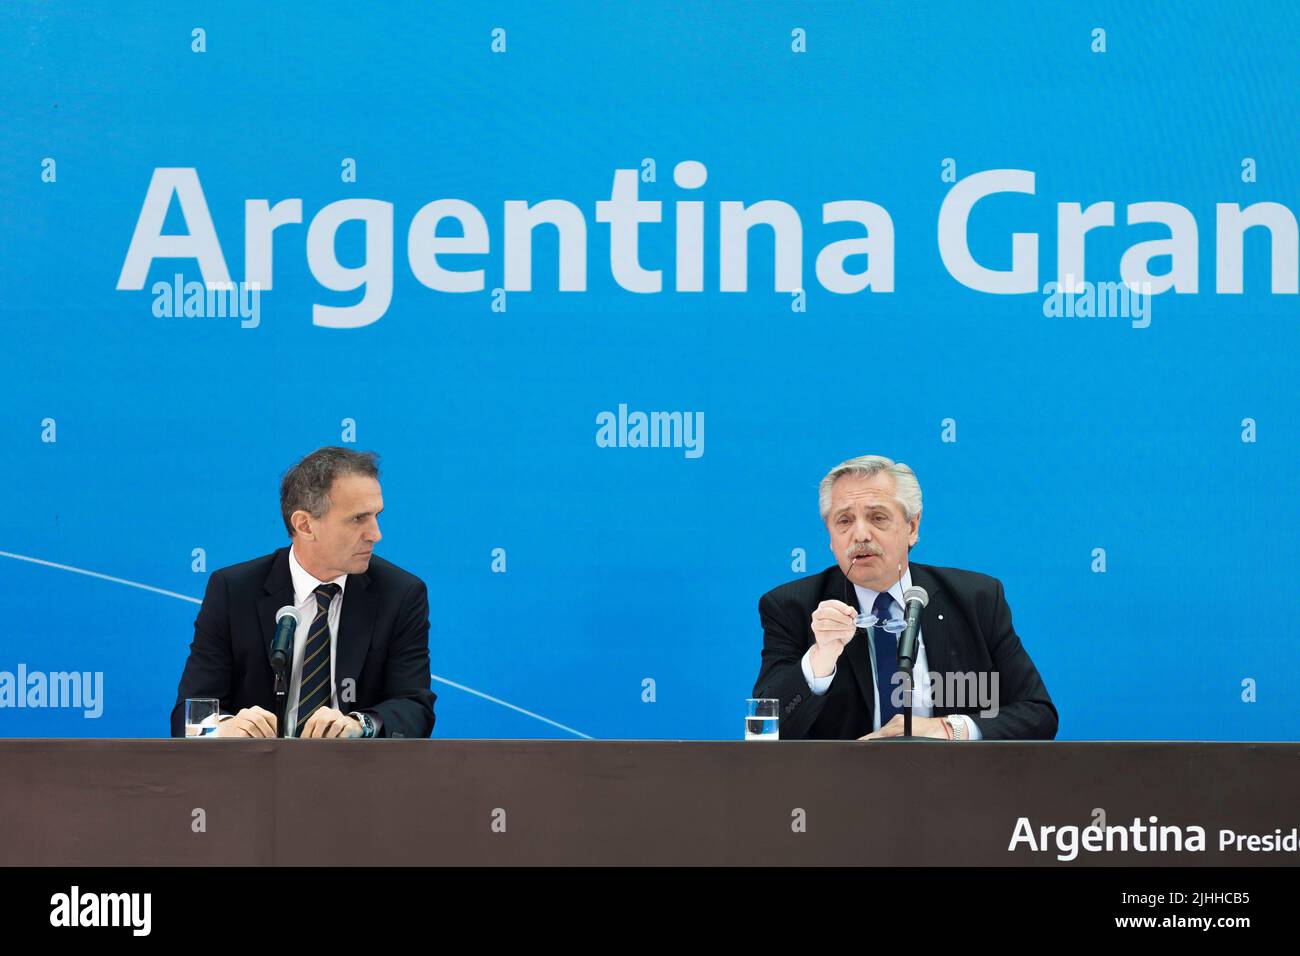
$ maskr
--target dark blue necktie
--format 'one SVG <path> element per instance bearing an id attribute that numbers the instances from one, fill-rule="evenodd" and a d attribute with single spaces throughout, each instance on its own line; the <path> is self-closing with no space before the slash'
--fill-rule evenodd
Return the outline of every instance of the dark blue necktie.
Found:
<path id="1" fill-rule="evenodd" d="M 328 704 L 331 699 L 331 672 L 330 637 L 328 621 L 329 608 L 332 600 L 341 590 L 340 585 L 329 583 L 318 586 L 314 591 L 317 603 L 317 612 L 311 625 L 304 649 L 296 724 L 293 736 L 299 736 L 305 723 L 314 711 Z"/>
<path id="2" fill-rule="evenodd" d="M 901 712 L 901 707 L 893 706 L 892 697 L 895 686 L 892 679 L 897 669 L 897 636 L 884 629 L 882 625 L 892 617 L 893 598 L 887 592 L 881 592 L 874 603 L 873 610 L 878 620 L 876 625 L 871 628 L 876 664 L 876 676 L 880 705 L 880 726 L 887 724 L 893 717 Z"/>

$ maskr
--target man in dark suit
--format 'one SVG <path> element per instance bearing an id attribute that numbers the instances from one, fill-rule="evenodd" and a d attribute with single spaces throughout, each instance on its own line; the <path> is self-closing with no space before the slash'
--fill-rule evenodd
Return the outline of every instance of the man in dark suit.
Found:
<path id="1" fill-rule="evenodd" d="M 980 573 L 909 563 L 908 555 L 919 536 L 921 490 L 910 467 L 879 456 L 862 456 L 837 465 L 820 483 L 820 506 L 837 564 L 822 572 L 777 587 L 760 598 L 759 611 L 764 633 L 762 663 L 752 696 L 779 699 L 779 735 L 787 739 L 867 739 L 902 735 L 903 674 L 895 674 L 897 633 L 886 623 L 903 617 L 903 592 L 914 585 L 925 589 L 930 599 L 921 616 L 920 647 L 914 670 L 913 735 L 953 739 L 1053 739 L 1059 719 L 1048 692 L 1013 627 L 1001 582 Z"/>
<path id="2" fill-rule="evenodd" d="M 278 728 L 270 654 L 279 608 L 296 607 L 303 625 L 297 628 L 285 706 L 285 737 L 429 737 L 434 724 L 428 645 L 429 611 L 426 586 L 419 578 L 372 554 L 379 539 L 378 516 L 383 508 L 376 456 L 328 446 L 307 456 L 285 474 L 281 488 L 281 509 L 291 546 L 253 560 L 213 572 L 195 623 L 195 633 L 170 720 L 172 736 L 183 736 L 186 698 L 219 698 L 222 716 L 215 735 L 237 737 L 276 737 Z"/>

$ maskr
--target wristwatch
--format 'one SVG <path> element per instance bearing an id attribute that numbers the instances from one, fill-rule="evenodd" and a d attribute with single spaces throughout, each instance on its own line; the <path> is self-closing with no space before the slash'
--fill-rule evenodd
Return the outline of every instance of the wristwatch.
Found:
<path id="1" fill-rule="evenodd" d="M 953 740 L 963 740 L 967 739 L 967 731 L 965 722 L 952 716 L 946 716 L 942 718 L 947 724 L 950 729 Z"/>
<path id="2" fill-rule="evenodd" d="M 361 738 L 371 738 L 375 736 L 375 729 L 373 720 L 369 715 L 363 712 L 352 712 L 347 715 L 357 720 L 361 725 L 362 731 Z"/>

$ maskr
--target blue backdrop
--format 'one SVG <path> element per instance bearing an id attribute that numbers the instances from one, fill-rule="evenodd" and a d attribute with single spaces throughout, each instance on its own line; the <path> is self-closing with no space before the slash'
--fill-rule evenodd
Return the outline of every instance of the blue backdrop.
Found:
<path id="1" fill-rule="evenodd" d="M 0 15 L 0 243 L 5 507 L 0 522 L 0 670 L 102 672 L 102 716 L 71 708 L 0 709 L 3 736 L 163 736 L 207 573 L 284 545 L 276 483 L 297 456 L 348 439 L 383 456 L 382 554 L 429 583 L 439 737 L 735 738 L 760 658 L 759 594 L 831 562 L 815 484 L 832 464 L 873 452 L 912 464 L 926 496 L 916 561 L 981 570 L 1003 579 L 1019 632 L 1061 711 L 1061 738 L 1294 739 L 1297 526 L 1296 295 L 1270 292 L 1269 232 L 1246 234 L 1244 295 L 1216 292 L 1215 203 L 1297 202 L 1300 162 L 1296 8 L 1280 4 L 897 4 L 88 4 L 8 3 Z M 1124 250 L 1170 230 L 1124 223 L 1126 204 L 1154 200 L 1184 205 L 1198 224 L 1198 292 L 1154 295 L 1147 328 L 1119 318 L 1049 318 L 1043 293 L 989 294 L 958 283 L 939 256 L 936 221 L 953 181 L 992 168 L 1034 171 L 1035 194 L 989 197 L 970 218 L 970 251 L 989 268 L 1010 269 L 1012 232 L 1039 234 L 1037 286 L 1055 278 L 1058 203 L 1114 201 L 1118 226 L 1088 234 L 1088 281 L 1117 280 Z M 245 200 L 301 198 L 303 223 L 276 230 L 273 290 L 261 293 L 259 319 L 158 317 L 154 283 L 202 279 L 196 259 L 156 259 L 141 290 L 117 288 L 154 169 L 194 169 L 232 279 L 244 279 Z M 308 226 L 321 208 L 347 198 L 393 204 L 392 302 L 379 320 L 352 330 L 313 325 L 313 304 L 351 306 L 363 293 L 327 290 L 308 267 Z M 483 291 L 451 294 L 421 285 L 407 261 L 407 227 L 422 205 L 448 197 L 474 204 L 488 225 L 490 252 L 443 259 L 447 268 L 485 270 Z M 879 203 L 893 219 L 894 291 L 828 292 L 814 275 L 819 249 L 862 228 L 822 222 L 822 204 L 849 198 Z M 586 217 L 586 290 L 559 292 L 556 229 L 533 235 L 532 291 L 504 292 L 503 203 L 566 199 Z M 719 202 L 787 202 L 802 219 L 802 298 L 777 290 L 771 229 L 751 232 L 747 292 L 720 292 Z M 663 272 L 663 292 L 626 292 L 610 273 L 610 228 L 595 215 L 619 168 L 637 170 L 641 200 L 662 200 L 663 221 L 640 227 L 640 263 Z M 703 413 L 704 449 L 599 447 L 597 415 L 619 408 Z M 675 291 L 675 202 L 704 201 L 703 292 Z M 367 231 L 351 221 L 336 236 L 340 263 L 362 265 Z M 708 183 L 691 193 L 673 184 L 672 168 L 689 159 L 707 166 Z M 172 200 L 166 232 L 194 227 Z"/>

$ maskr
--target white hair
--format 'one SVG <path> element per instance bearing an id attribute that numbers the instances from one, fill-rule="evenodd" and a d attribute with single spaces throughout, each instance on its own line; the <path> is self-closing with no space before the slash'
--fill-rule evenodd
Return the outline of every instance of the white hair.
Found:
<path id="1" fill-rule="evenodd" d="M 830 511 L 833 486 L 838 479 L 846 475 L 855 475 L 869 478 L 883 472 L 889 474 L 893 479 L 895 487 L 895 497 L 903 511 L 905 519 L 910 521 L 922 511 L 922 495 L 919 483 L 913 471 L 908 465 L 878 455 L 866 455 L 849 459 L 833 467 L 819 484 L 819 501 L 822 520 L 826 521 Z"/>

